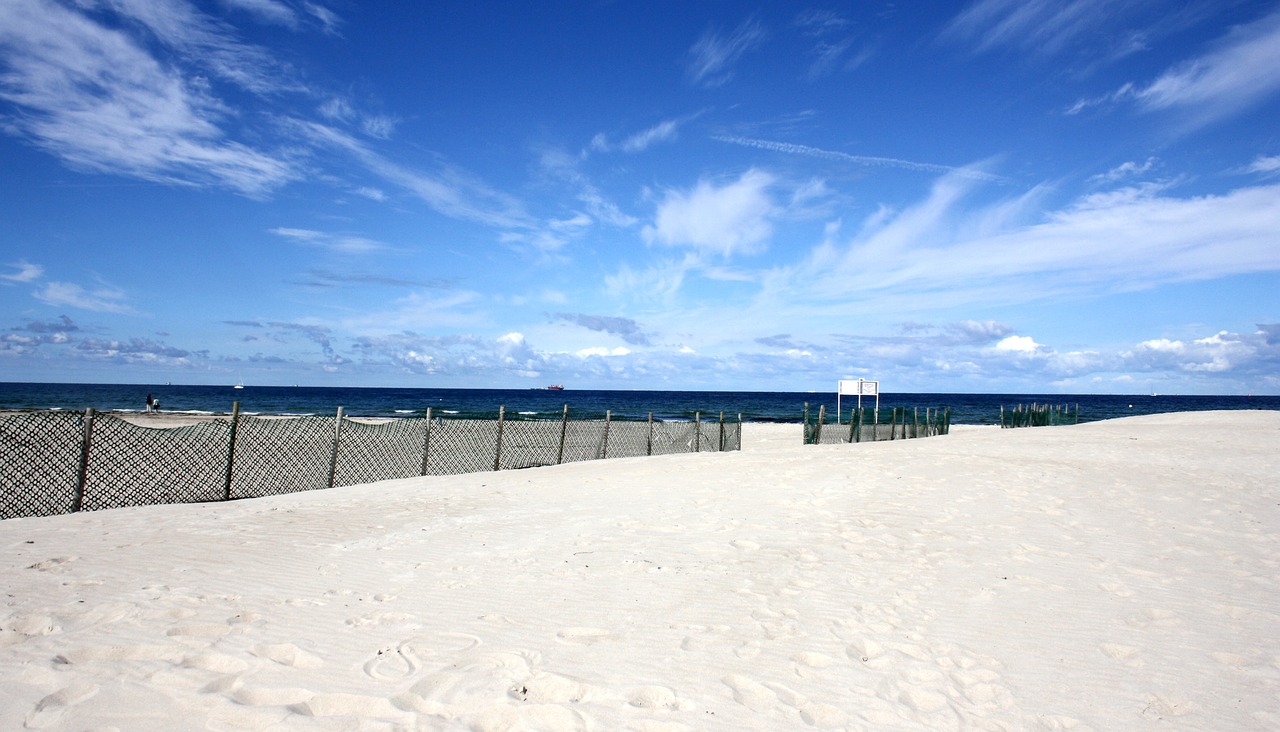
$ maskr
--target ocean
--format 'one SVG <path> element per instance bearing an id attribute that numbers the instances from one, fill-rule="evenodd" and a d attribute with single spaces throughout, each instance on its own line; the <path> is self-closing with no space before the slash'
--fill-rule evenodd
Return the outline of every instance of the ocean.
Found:
<path id="1" fill-rule="evenodd" d="M 108 384 L 0 383 L 0 410 L 83 410 L 90 407 L 100 411 L 143 411 L 148 393 L 158 400 L 162 411 L 207 414 L 228 414 L 237 400 L 242 414 L 329 415 L 342 406 L 349 416 L 421 416 L 430 407 L 436 415 L 494 419 L 502 406 L 511 418 L 557 418 L 567 404 L 571 419 L 601 419 L 608 410 L 614 419 L 637 419 L 692 420 L 698 412 L 703 420 L 716 420 L 722 411 L 727 419 L 751 422 L 801 422 L 807 402 L 813 415 L 825 404 L 828 415 L 834 415 L 838 401 L 835 393 L 788 392 L 483 389 L 298 387 L 248 385 L 238 389 L 229 386 Z M 883 393 L 880 397 L 881 411 L 896 407 L 924 410 L 950 407 L 954 424 L 999 424 L 1000 410 L 1036 403 L 1078 408 L 1081 422 L 1135 415 L 1182 411 L 1257 409 L 1280 410 L 1280 396 L 1002 394 Z M 840 397 L 841 414 L 846 419 L 857 397 Z M 863 397 L 863 407 L 874 407 L 874 398 Z"/>

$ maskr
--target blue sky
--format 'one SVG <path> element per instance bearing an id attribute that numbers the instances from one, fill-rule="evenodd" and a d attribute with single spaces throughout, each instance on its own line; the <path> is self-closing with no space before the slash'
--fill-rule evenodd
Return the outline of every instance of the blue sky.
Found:
<path id="1" fill-rule="evenodd" d="M 1223 1 L 981 0 L 974 2 L 476 2 L 379 2 L 312 0 L 2 0 L 0 25 L 0 380 L 519 388 L 563 382 L 568 388 L 833 390 L 838 378 L 878 378 L 885 392 L 1280 393 L 1280 3 Z"/>

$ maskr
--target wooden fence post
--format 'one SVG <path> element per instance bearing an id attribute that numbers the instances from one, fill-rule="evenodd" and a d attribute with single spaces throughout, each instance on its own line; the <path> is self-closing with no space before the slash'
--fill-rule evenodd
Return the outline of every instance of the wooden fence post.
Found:
<path id="1" fill-rule="evenodd" d="M 336 466 L 338 457 L 344 413 L 344 407 L 338 407 L 336 416 L 334 436 L 328 478 L 328 488 L 334 487 L 336 472 Z"/>
<path id="2" fill-rule="evenodd" d="M 500 405 L 498 420 L 494 464 L 493 470 L 498 472 L 500 465 L 505 419 L 505 405 Z"/>
<path id="3" fill-rule="evenodd" d="M 695 411 L 695 422 L 694 445 L 694 452 L 700 452 L 701 425 L 700 418 L 700 412 Z"/>
<path id="4" fill-rule="evenodd" d="M 653 442 L 653 431 L 654 427 L 653 412 L 648 412 L 648 428 L 647 435 L 646 456 L 652 456 Z"/>
<path id="5" fill-rule="evenodd" d="M 82 432 L 81 451 L 78 468 L 77 484 L 71 508 L 72 512 L 78 512 L 82 510 L 87 480 L 87 474 L 93 424 L 96 414 L 94 408 L 88 407 L 82 420 Z"/>
<path id="6" fill-rule="evenodd" d="M 825 404 L 820 405 L 819 414 L 814 434 L 813 444 L 821 444 L 821 433 L 824 421 L 825 421 Z"/>
<path id="7" fill-rule="evenodd" d="M 423 450 L 423 455 L 420 475 L 424 476 L 428 474 L 428 470 L 430 453 L 430 442 L 432 426 L 432 408 L 428 407 L 426 410 L 426 421 Z"/>
<path id="8" fill-rule="evenodd" d="M 567 431 L 568 415 L 568 406 L 566 402 L 563 408 L 562 421 L 562 426 L 559 441 L 557 461 L 557 465 L 562 464 Z"/>
<path id="9" fill-rule="evenodd" d="M 224 482 L 224 494 L 223 499 L 229 501 L 231 498 L 234 460 L 237 434 L 240 411 L 240 401 L 235 401 L 232 408 L 228 449 Z"/>
<path id="10" fill-rule="evenodd" d="M 722 410 L 719 415 L 719 444 L 718 451 L 723 452 L 724 450 L 725 437 L 724 420 L 724 413 Z"/>
<path id="11" fill-rule="evenodd" d="M 608 455 L 607 449 L 608 445 L 609 430 L 611 421 L 611 410 L 606 410 L 604 429 L 602 445 L 601 458 L 606 459 Z"/>

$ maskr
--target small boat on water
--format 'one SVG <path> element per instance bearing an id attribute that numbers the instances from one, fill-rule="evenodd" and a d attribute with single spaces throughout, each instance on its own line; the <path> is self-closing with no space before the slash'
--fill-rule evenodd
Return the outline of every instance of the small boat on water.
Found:
<path id="1" fill-rule="evenodd" d="M 555 391 L 564 391 L 564 385 L 550 385 L 546 387 L 545 386 L 546 390 Z"/>

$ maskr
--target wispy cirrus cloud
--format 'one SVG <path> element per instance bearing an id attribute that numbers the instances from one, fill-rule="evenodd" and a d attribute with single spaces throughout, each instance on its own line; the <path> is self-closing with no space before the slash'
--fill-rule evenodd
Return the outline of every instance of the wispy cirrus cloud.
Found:
<path id="1" fill-rule="evenodd" d="M 1186 109 L 1199 122 L 1208 122 L 1234 113 L 1280 91 L 1280 10 L 1232 32 L 1217 49 L 1166 72 L 1146 87 L 1132 90 L 1132 95 L 1140 105 L 1150 110 Z"/>
<path id="2" fill-rule="evenodd" d="M 848 19 L 829 10 L 806 9 L 796 16 L 793 24 L 813 40 L 810 55 L 814 58 L 805 76 L 811 81 L 837 70 L 849 70 L 857 67 L 871 57 L 871 52 L 868 48 L 851 54 L 856 39 L 846 33 L 852 24 Z"/>
<path id="3" fill-rule="evenodd" d="M 1199 127 L 1232 115 L 1280 93 L 1280 10 L 1233 30 L 1210 51 L 1167 70 L 1147 85 L 1130 82 L 1111 92 L 1094 98 L 1080 99 L 1065 111 L 1069 116 L 1089 109 L 1131 103 L 1148 112 L 1168 112 L 1182 115 L 1189 128 Z"/>
<path id="4" fill-rule="evenodd" d="M 1067 207 L 1040 212 L 1035 193 L 974 207 L 968 200 L 973 183 L 950 175 L 939 180 L 927 198 L 897 213 L 875 216 L 844 243 L 832 235 L 801 266 L 765 276 L 766 291 L 795 291 L 785 300 L 851 304 L 876 302 L 885 307 L 926 307 L 997 301 L 1019 303 L 1071 293 L 1102 293 L 1241 274 L 1280 271 L 1280 252 L 1274 245 L 1273 231 L 1280 230 L 1280 185 L 1245 187 L 1221 195 L 1180 197 L 1159 185 L 1136 185 L 1080 197 Z"/>
<path id="5" fill-rule="evenodd" d="M 44 269 L 42 266 L 24 261 L 6 264 L 5 266 L 13 268 L 15 272 L 0 274 L 0 279 L 5 283 L 27 283 L 32 282 L 38 279 L 43 275 Z"/>
<path id="6" fill-rule="evenodd" d="M 632 134 L 617 143 L 611 142 L 608 136 L 603 133 L 599 133 L 594 136 L 589 146 L 591 150 L 602 152 L 617 150 L 629 153 L 642 152 L 653 144 L 674 139 L 677 135 L 680 126 L 684 123 L 684 119 L 665 120 L 646 129 Z"/>
<path id="7" fill-rule="evenodd" d="M 387 245 L 379 241 L 356 235 L 341 233 L 324 232 L 315 230 L 285 227 L 275 227 L 268 232 L 297 243 L 322 249 L 336 254 L 359 255 L 372 253 L 388 249 Z"/>
<path id="8" fill-rule="evenodd" d="M 47 304 L 57 307 L 70 307 L 92 311 L 131 315 L 138 314 L 134 307 L 129 303 L 127 293 L 120 288 L 104 283 L 92 288 L 86 288 L 78 284 L 63 282 L 49 282 L 34 293 L 35 298 Z"/>
<path id="9" fill-rule="evenodd" d="M 314 144 L 339 149 L 349 154 L 373 173 L 387 181 L 404 188 L 441 214 L 503 228 L 516 229 L 536 228 L 534 221 L 527 213 L 520 201 L 491 187 L 471 174 L 459 169 L 443 166 L 429 171 L 415 170 L 393 162 L 357 138 L 332 126 L 296 119 L 292 126 Z"/>
<path id="10" fill-rule="evenodd" d="M 748 18 L 728 35 L 715 31 L 706 31 L 690 49 L 687 70 L 688 77 L 694 84 L 707 87 L 722 86 L 733 77 L 733 65 L 745 54 L 762 44 L 767 38 L 767 31 L 756 18 Z"/>
<path id="11" fill-rule="evenodd" d="M 261 196 L 298 177 L 299 172 L 287 155 L 260 150 L 232 139 L 223 127 L 228 111 L 200 74 L 211 73 L 257 93 L 279 87 L 262 62 L 263 55 L 249 46 L 237 44 L 223 32 L 202 22 L 182 3 L 145 3 L 122 0 L 117 6 L 125 23 L 112 27 L 50 0 L 14 0 L 0 4 L 0 97 L 22 111 L 12 119 L 15 128 L 39 146 L 76 167 L 111 173 L 122 173 L 157 182 L 224 186 L 250 196 Z M 125 30 L 139 23 L 176 54 L 162 62 Z"/>
<path id="12" fill-rule="evenodd" d="M 962 177 L 992 182 L 1007 182 L 1005 178 L 976 168 L 966 167 L 955 167 L 929 163 L 924 163 L 894 158 L 856 155 L 823 149 L 800 144 L 728 135 L 718 135 L 711 138 L 718 141 L 741 146 L 766 150 L 791 155 L 797 155 L 851 163 L 861 166 L 878 167 L 889 167 L 927 172 L 955 174 Z"/>
<path id="13" fill-rule="evenodd" d="M 417 288 L 448 289 L 454 286 L 451 281 L 443 279 L 420 279 L 392 276 L 366 272 L 336 271 L 313 268 L 296 281 L 307 286 L 332 289 L 341 287 L 370 285 L 405 288 Z"/>
<path id="14" fill-rule="evenodd" d="M 287 4 L 278 0 L 221 0 L 224 4 L 250 13 L 264 22 L 295 28 L 299 22 L 299 18 L 294 8 Z"/>
<path id="15" fill-rule="evenodd" d="M 986 51 L 996 47 L 1009 45 L 1040 53 L 1051 54 L 1074 42 L 1082 35 L 1093 32 L 1096 28 L 1107 27 L 1109 21 L 1117 12 L 1116 4 L 1098 0 L 979 0 L 958 15 L 947 27 L 943 34 L 976 42 L 978 51 Z"/>
<path id="16" fill-rule="evenodd" d="M 1280 155 L 1274 156 L 1259 156 L 1249 165 L 1246 172 L 1267 175 L 1273 175 L 1280 174 Z"/>

